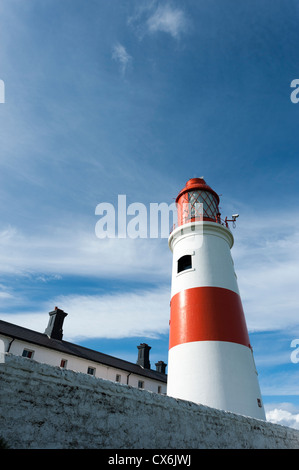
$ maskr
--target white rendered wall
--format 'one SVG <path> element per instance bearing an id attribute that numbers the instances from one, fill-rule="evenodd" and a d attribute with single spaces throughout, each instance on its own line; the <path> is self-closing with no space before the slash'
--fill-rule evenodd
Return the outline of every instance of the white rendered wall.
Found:
<path id="1" fill-rule="evenodd" d="M 176 454 L 178 449 L 299 449 L 299 431 L 271 423 L 226 412 L 150 392 L 140 390 L 83 374 L 68 371 L 15 356 L 6 356 L 0 366 L 0 436 L 14 449 L 110 449 L 114 456 L 114 449 L 173 449 Z"/>

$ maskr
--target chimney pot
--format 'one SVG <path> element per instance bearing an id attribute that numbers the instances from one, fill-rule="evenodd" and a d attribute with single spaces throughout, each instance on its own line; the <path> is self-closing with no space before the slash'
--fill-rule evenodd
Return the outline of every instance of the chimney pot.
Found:
<path id="1" fill-rule="evenodd" d="M 156 367 L 156 371 L 161 373 L 165 374 L 167 364 L 164 363 L 164 361 L 157 361 L 159 362 L 155 363 Z"/>
<path id="2" fill-rule="evenodd" d="M 63 311 L 56 306 L 55 307 L 54 311 L 50 312 L 49 313 L 50 318 L 49 319 L 48 325 L 44 333 L 45 334 L 50 338 L 53 339 L 62 340 L 63 334 L 63 323 L 65 318 L 68 314 Z"/>
<path id="3" fill-rule="evenodd" d="M 138 355 L 137 364 L 146 369 L 150 369 L 149 352 L 151 348 L 150 346 L 149 346 L 145 343 L 141 343 L 138 347 L 137 345 L 138 351 Z"/>

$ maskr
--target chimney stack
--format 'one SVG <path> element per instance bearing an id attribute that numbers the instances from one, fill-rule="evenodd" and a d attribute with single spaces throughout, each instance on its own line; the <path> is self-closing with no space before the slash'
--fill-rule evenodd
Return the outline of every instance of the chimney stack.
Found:
<path id="1" fill-rule="evenodd" d="M 156 371 L 161 373 L 165 374 L 167 364 L 164 363 L 164 361 L 157 361 L 159 362 L 155 363 L 156 367 Z"/>
<path id="2" fill-rule="evenodd" d="M 62 340 L 63 334 L 63 323 L 65 318 L 68 314 L 66 313 L 62 310 L 57 307 L 55 307 L 54 311 L 49 312 L 49 316 L 50 316 L 49 320 L 48 325 L 44 333 L 51 339 Z"/>
<path id="3" fill-rule="evenodd" d="M 151 347 L 144 343 L 141 343 L 138 347 L 137 345 L 138 351 L 138 355 L 137 364 L 146 369 L 150 369 L 149 352 L 151 348 Z"/>

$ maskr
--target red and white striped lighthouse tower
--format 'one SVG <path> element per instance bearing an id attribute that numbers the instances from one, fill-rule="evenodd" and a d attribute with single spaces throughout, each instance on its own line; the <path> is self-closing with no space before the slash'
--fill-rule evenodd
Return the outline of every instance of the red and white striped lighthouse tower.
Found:
<path id="1" fill-rule="evenodd" d="M 169 236 L 169 246 L 173 253 L 169 347 L 167 395 L 202 404 L 212 407 L 265 420 L 265 415 L 251 346 L 249 338 L 230 250 L 233 245 L 234 239 L 227 222 L 223 223 L 220 218 L 219 207 L 219 196 L 206 183 L 203 178 L 194 178 L 189 180 L 177 196 L 178 224 Z"/>

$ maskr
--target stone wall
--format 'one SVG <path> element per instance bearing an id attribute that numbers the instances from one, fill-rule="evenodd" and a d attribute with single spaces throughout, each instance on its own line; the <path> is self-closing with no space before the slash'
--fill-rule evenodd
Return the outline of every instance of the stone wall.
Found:
<path id="1" fill-rule="evenodd" d="M 0 435 L 11 448 L 18 449 L 173 449 L 242 449 L 251 448 L 276 449 L 299 448 L 299 431 L 278 425 L 202 406 L 93 377 L 86 374 L 78 373 L 35 362 L 25 358 L 6 355 L 0 366 Z"/>

